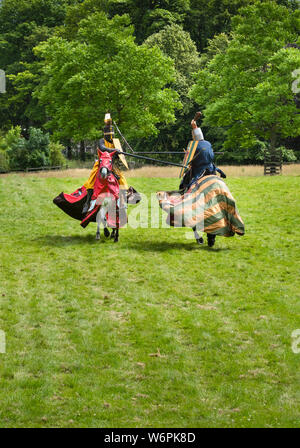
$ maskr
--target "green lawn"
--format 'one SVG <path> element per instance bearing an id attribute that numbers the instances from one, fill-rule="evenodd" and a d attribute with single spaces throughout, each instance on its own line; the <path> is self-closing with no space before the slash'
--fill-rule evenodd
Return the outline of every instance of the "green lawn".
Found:
<path id="1" fill-rule="evenodd" d="M 0 329 L 6 332 L 7 353 L 0 355 L 0 427 L 286 427 L 298 427 L 300 419 L 300 354 L 293 353 L 291 332 L 300 327 L 299 308 L 299 217 L 299 177 L 250 177 L 228 179 L 227 183 L 236 200 L 246 227 L 245 237 L 217 238 L 215 248 L 198 247 L 193 240 L 186 238 L 186 229 L 125 229 L 120 231 L 120 242 L 95 241 L 95 223 L 84 229 L 52 204 L 52 198 L 62 191 L 70 192 L 82 184 L 84 180 L 10 176 L 0 178 L 1 223 L 0 284 Z M 139 179 L 131 179 L 131 184 L 145 194 L 161 189 L 177 188 L 178 179 Z"/>

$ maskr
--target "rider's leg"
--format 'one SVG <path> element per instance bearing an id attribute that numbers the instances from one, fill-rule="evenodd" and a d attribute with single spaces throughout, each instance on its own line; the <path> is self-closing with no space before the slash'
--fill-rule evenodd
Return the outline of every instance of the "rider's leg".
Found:
<path id="1" fill-rule="evenodd" d="M 87 192 L 86 202 L 85 203 L 82 210 L 82 214 L 84 214 L 88 211 L 90 203 L 91 197 L 93 193 L 93 189 L 88 189 Z"/>

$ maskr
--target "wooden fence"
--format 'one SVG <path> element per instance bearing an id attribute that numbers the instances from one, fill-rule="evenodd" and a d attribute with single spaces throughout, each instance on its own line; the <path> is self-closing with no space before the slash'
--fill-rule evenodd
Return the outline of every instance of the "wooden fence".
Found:
<path id="1" fill-rule="evenodd" d="M 15 173 L 25 172 L 44 171 L 57 170 L 68 169 L 69 167 L 67 164 L 66 165 L 60 166 L 49 166 L 35 167 L 23 169 L 11 170 L 8 171 L 0 170 L 0 174 Z"/>
<path id="2" fill-rule="evenodd" d="M 276 150 L 272 151 L 266 151 L 264 157 L 264 175 L 278 175 L 282 173 L 282 154 L 280 150 Z"/>

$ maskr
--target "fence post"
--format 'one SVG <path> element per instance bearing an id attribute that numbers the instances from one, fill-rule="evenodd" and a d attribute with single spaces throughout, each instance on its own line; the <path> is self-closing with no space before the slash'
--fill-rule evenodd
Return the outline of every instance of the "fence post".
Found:
<path id="1" fill-rule="evenodd" d="M 264 160 L 264 175 L 277 175 L 281 174 L 282 170 L 282 154 L 280 150 L 275 150 L 273 151 L 267 150 L 265 151 Z"/>

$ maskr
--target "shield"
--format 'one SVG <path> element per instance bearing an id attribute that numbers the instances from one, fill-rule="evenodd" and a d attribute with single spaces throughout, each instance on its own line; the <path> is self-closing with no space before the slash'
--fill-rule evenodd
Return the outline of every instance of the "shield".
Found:
<path id="1" fill-rule="evenodd" d="M 114 148 L 123 152 L 119 139 L 114 138 L 113 140 Z M 119 158 L 123 164 L 128 170 L 129 168 L 124 154 L 118 154 Z"/>
<path id="2" fill-rule="evenodd" d="M 184 160 L 183 161 L 183 165 L 188 166 L 192 161 L 193 160 L 196 149 L 199 142 L 197 141 L 190 141 L 188 144 L 187 149 L 185 152 Z M 185 173 L 186 172 L 186 168 L 182 167 L 180 171 L 179 177 L 181 178 Z"/>

